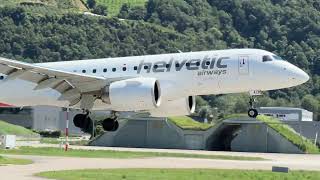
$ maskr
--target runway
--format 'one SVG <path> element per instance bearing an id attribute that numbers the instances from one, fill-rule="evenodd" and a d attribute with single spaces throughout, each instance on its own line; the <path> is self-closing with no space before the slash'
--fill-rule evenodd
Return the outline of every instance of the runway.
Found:
<path id="1" fill-rule="evenodd" d="M 94 158 L 57 157 L 34 156 L 16 155 L 6 155 L 4 156 L 29 159 L 34 160 L 34 163 L 29 165 L 18 165 L 0 166 L 1 179 L 18 179 L 22 180 L 31 179 L 42 179 L 33 176 L 33 174 L 45 171 L 55 171 L 62 170 L 83 169 L 124 168 L 202 168 L 225 169 L 243 169 L 266 170 L 271 170 L 272 166 L 283 166 L 288 167 L 292 170 L 320 170 L 320 155 L 288 154 L 253 153 L 233 152 L 217 152 L 209 151 L 177 150 L 151 149 L 123 148 L 88 147 L 73 146 L 73 148 L 90 149 L 128 151 L 143 151 L 162 152 L 185 153 L 204 154 L 221 155 L 244 156 L 262 157 L 269 160 L 253 161 L 223 160 L 184 158 L 149 158 L 127 159 Z"/>

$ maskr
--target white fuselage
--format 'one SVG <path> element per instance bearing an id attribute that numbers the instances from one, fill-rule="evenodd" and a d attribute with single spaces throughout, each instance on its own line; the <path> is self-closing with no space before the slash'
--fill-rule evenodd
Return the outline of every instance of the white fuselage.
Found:
<path id="1" fill-rule="evenodd" d="M 300 69 L 286 61 L 277 59 L 275 55 L 267 51 L 255 49 L 231 49 L 229 50 L 210 51 L 153 55 L 113 58 L 71 61 L 47 63 L 40 63 L 36 65 L 40 66 L 70 72 L 75 72 L 81 74 L 88 74 L 94 76 L 102 76 L 108 78 L 135 77 L 149 77 L 156 78 L 160 84 L 163 100 L 172 100 L 197 95 L 221 94 L 247 92 L 257 90 L 263 91 L 291 87 L 304 83 L 309 79 L 308 75 Z M 36 84 L 19 79 L 5 81 L 5 77 L 0 83 L 1 92 L 0 97 L 1 103 L 19 107 L 24 106 L 47 105 L 67 107 L 68 101 L 58 101 L 60 93 L 51 89 L 33 90 Z M 99 100 L 97 100 L 94 105 L 93 109 L 106 110 L 112 110 L 112 104 L 106 104 Z M 264 56 L 269 56 L 269 60 L 264 62 Z"/>

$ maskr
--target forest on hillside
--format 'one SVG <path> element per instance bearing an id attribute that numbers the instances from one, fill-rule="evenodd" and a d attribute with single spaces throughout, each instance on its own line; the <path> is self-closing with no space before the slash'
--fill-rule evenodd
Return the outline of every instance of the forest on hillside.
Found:
<path id="1" fill-rule="evenodd" d="M 258 98 L 258 106 L 283 106 L 302 107 L 313 112 L 316 118 L 320 121 L 320 2 L 311 0 L 251 0 L 247 1 L 237 0 L 149 0 L 145 6 L 131 6 L 125 3 L 116 17 L 109 18 L 89 16 L 74 12 L 58 14 L 48 12 L 41 14 L 27 12 L 25 6 L 5 6 L 0 8 L 0 56 L 28 62 L 44 62 L 137 55 L 177 52 L 179 50 L 186 52 L 193 51 L 232 48 L 259 48 L 274 52 L 309 73 L 312 78 L 308 83 L 298 87 L 287 89 L 267 92 L 265 96 Z M 198 113 L 203 116 L 217 113 L 221 116 L 228 113 L 238 113 L 245 112 L 248 106 L 248 95 L 243 94 L 231 95 L 205 96 L 198 98 Z"/>

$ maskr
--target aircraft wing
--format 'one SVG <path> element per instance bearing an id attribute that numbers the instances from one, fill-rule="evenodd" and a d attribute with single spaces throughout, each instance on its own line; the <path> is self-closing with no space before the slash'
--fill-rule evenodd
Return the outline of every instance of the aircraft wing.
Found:
<path id="1" fill-rule="evenodd" d="M 49 68 L 27 63 L 17 61 L 0 57 L 0 73 L 7 75 L 5 81 L 13 80 L 17 78 L 35 83 L 37 84 L 34 90 L 38 90 L 42 89 L 49 88 L 56 90 L 62 94 L 59 100 L 66 100 L 70 102 L 70 106 L 73 106 L 81 101 L 82 96 L 89 98 L 88 101 L 92 101 L 89 106 L 93 106 L 94 99 L 94 92 L 101 91 L 102 88 L 114 81 L 125 79 L 127 78 L 116 79 L 112 79 L 84 74 L 73 73 Z"/>

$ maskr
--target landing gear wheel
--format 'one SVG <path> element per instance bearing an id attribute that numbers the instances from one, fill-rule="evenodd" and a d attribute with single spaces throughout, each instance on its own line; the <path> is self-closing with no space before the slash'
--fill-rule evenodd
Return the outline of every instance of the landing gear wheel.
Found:
<path id="1" fill-rule="evenodd" d="M 256 118 L 258 116 L 258 112 L 255 108 L 255 106 L 254 106 L 256 101 L 254 97 L 255 96 L 250 96 L 249 105 L 250 105 L 250 109 L 248 111 L 248 116 L 252 118 Z"/>
<path id="2" fill-rule="evenodd" d="M 118 129 L 119 125 L 119 123 L 116 118 L 109 118 L 105 119 L 102 123 L 103 129 L 106 131 L 116 131 Z"/>
<path id="3" fill-rule="evenodd" d="M 258 111 L 255 109 L 252 108 L 248 110 L 248 116 L 252 118 L 256 118 L 258 115 Z"/>
<path id="4" fill-rule="evenodd" d="M 73 122 L 75 126 L 79 128 L 83 128 L 85 126 L 85 122 L 84 122 L 86 118 L 86 115 L 84 114 L 78 114 L 73 118 Z"/>
<path id="5" fill-rule="evenodd" d="M 75 126 L 82 129 L 87 128 L 92 121 L 88 114 L 78 114 L 73 118 L 73 122 Z"/>

